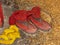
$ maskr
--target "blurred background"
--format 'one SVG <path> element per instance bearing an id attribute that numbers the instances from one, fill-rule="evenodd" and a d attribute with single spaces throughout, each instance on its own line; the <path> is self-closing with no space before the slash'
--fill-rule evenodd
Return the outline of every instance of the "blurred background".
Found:
<path id="1" fill-rule="evenodd" d="M 8 23 L 9 16 L 11 16 L 12 12 L 16 10 L 21 10 L 22 9 L 26 10 L 30 10 L 35 6 L 39 6 L 41 9 L 41 15 L 42 19 L 43 19 L 49 23 L 50 23 L 52 27 L 51 30 L 46 32 L 39 30 L 34 34 L 29 34 L 22 31 L 20 31 L 21 35 L 21 39 L 17 39 L 12 45 L 60 45 L 60 10 L 59 12 L 60 8 L 60 0 L 0 0 L 2 3 L 3 10 L 5 18 L 4 21 L 4 27 L 2 28 L 0 28 L 0 34 L 4 31 L 2 30 L 6 28 L 10 25 L 6 23 Z M 6 45 L 4 44 L 0 44 L 1 45 Z M 8 12 L 8 13 L 7 14 L 7 12 Z"/>

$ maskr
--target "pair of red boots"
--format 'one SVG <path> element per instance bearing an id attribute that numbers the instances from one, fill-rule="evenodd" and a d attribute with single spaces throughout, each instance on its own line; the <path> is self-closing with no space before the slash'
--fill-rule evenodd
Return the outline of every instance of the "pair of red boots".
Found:
<path id="1" fill-rule="evenodd" d="M 40 12 L 40 8 L 38 7 L 33 7 L 32 10 L 28 11 L 24 10 L 20 10 L 13 12 L 14 13 L 10 16 L 9 20 L 9 24 L 12 25 L 16 25 L 22 30 L 28 33 L 34 33 L 38 30 L 36 29 L 42 29 L 40 30 L 47 31 L 51 29 L 50 23 L 49 25 L 46 21 L 45 22 L 42 18 L 41 20 Z"/>
<path id="2" fill-rule="evenodd" d="M 36 29 L 40 29 L 44 31 L 49 31 L 47 30 L 51 29 L 50 23 L 49 25 L 46 21 L 45 21 L 41 19 L 40 12 L 40 8 L 38 7 L 33 7 L 32 10 L 28 11 L 24 10 L 20 10 L 13 12 L 13 13 L 9 18 L 9 24 L 12 25 L 17 25 L 19 28 L 28 33 L 34 33 L 38 30 Z M 4 22 L 4 18 L 1 4 L 0 2 L 0 27 L 2 27 Z"/>

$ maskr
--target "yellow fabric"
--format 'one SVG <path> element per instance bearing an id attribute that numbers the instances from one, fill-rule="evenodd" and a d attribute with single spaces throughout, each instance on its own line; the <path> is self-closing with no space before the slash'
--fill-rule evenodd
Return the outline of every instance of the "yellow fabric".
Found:
<path id="1" fill-rule="evenodd" d="M 2 34 L 1 36 L 0 34 L 0 43 L 3 44 L 10 44 L 14 43 L 14 42 L 17 38 L 21 38 L 18 27 L 14 26 L 16 25 L 11 25 L 7 30 L 6 28 Z"/>

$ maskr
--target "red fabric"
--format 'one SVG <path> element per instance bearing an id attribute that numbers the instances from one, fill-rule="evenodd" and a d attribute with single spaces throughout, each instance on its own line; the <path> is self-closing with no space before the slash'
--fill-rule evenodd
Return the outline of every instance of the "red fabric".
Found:
<path id="1" fill-rule="evenodd" d="M 3 12 L 1 4 L 1 1 L 0 3 L 0 28 L 3 24 L 4 19 L 3 16 Z"/>

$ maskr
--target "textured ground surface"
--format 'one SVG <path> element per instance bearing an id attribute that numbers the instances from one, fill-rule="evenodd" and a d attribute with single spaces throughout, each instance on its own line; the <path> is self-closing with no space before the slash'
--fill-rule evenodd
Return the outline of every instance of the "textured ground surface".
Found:
<path id="1" fill-rule="evenodd" d="M 51 31 L 47 32 L 43 32 L 39 30 L 34 34 L 28 34 L 24 32 L 20 31 L 21 33 L 22 38 L 17 40 L 14 44 L 11 45 L 60 45 L 60 10 L 59 12 L 60 8 L 60 0 L 29 0 L 31 1 L 27 0 L 19 0 L 21 1 L 17 0 L 15 1 L 18 3 L 19 7 L 19 9 L 24 9 L 29 10 L 34 6 L 39 6 L 41 9 L 41 17 L 52 25 L 52 27 Z M 6 14 L 9 18 L 10 15 L 9 13 L 10 13 L 12 9 L 11 9 L 7 7 L 6 6 L 5 16 Z M 6 24 L 8 25 L 7 23 L 9 23 L 7 22 L 9 21 L 5 20 L 5 24 L 6 23 L 5 25 L 7 28 L 8 26 L 7 27 Z M 6 18 L 7 20 L 8 19 L 7 16 Z M 2 31 L 3 30 L 0 31 L 1 33 Z M 0 44 L 0 45 L 4 45 L 2 44 Z M 4 8 L 4 10 L 5 10 L 5 9 Z M 7 11 L 7 12 L 6 13 L 6 11 Z M 8 12 L 8 15 L 7 13 Z"/>

